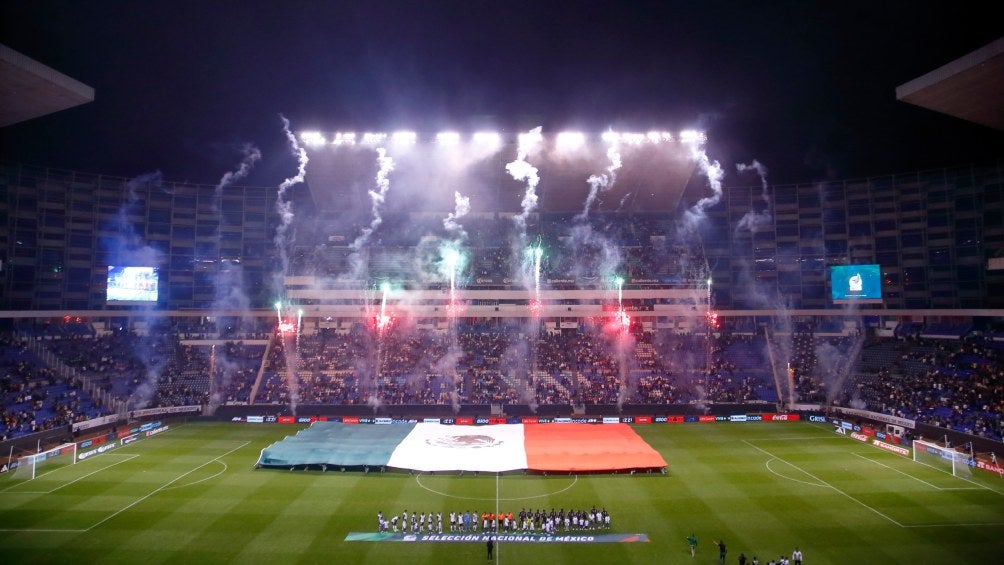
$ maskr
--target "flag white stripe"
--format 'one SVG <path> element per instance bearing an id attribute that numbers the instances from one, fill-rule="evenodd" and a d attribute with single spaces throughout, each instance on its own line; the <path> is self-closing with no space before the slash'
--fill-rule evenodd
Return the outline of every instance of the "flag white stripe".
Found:
<path id="1" fill-rule="evenodd" d="M 470 426 L 445 425 L 434 423 L 418 423 L 394 450 L 388 462 L 391 467 L 412 469 L 422 471 L 448 471 L 452 470 L 498 472 L 523 469 L 527 468 L 527 460 L 524 442 L 523 424 L 510 424 L 474 427 Z"/>

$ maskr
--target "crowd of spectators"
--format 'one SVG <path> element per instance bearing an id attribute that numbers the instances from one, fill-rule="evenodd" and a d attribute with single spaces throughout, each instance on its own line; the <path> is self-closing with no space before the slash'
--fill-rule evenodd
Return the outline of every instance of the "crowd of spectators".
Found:
<path id="1" fill-rule="evenodd" d="M 340 331 L 323 329 L 313 335 L 269 334 L 270 339 L 206 344 L 195 328 L 153 328 L 145 333 L 42 330 L 32 336 L 76 374 L 72 379 L 34 355 L 24 342 L 5 334 L 0 342 L 0 434 L 11 436 L 49 429 L 107 413 L 115 407 L 103 406 L 81 390 L 83 379 L 132 408 L 216 403 L 381 405 L 538 404 L 642 404 L 775 403 L 788 375 L 772 373 L 767 337 L 761 332 L 679 335 L 664 331 L 609 332 L 584 320 L 578 328 L 547 331 L 512 322 L 492 323 L 461 321 L 448 331 L 420 329 L 402 322 L 378 332 L 362 324 Z M 920 331 L 903 331 L 886 338 L 831 334 L 815 336 L 811 328 L 797 328 L 789 334 L 772 336 L 771 349 L 789 361 L 795 401 L 862 408 L 1001 440 L 1004 405 L 1004 342 L 995 335 L 971 335 L 961 338 L 922 338 Z"/>
<path id="2" fill-rule="evenodd" d="M 886 362 L 854 376 L 841 391 L 840 403 L 848 404 L 857 399 L 871 410 L 1001 441 L 1004 430 L 1004 343 L 981 335 L 961 339 L 927 339 L 912 335 L 906 335 L 892 341 L 874 342 L 865 346 L 862 357 L 867 358 L 873 350 L 883 353 Z"/>
<path id="3" fill-rule="evenodd" d="M 395 328 L 378 335 L 359 326 L 346 333 L 323 331 L 315 335 L 276 339 L 271 349 L 254 403 L 359 404 L 586 404 L 726 402 L 745 403 L 777 400 L 764 359 L 762 338 L 687 336 L 648 333 L 611 335 L 585 328 L 548 332 L 479 327 L 475 325 L 454 332 Z"/>
<path id="4" fill-rule="evenodd" d="M 0 335 L 0 441 L 27 434 L 63 427 L 101 414 L 100 406 L 81 390 L 79 384 L 56 372 L 30 351 L 26 344 L 15 340 L 10 334 Z"/>

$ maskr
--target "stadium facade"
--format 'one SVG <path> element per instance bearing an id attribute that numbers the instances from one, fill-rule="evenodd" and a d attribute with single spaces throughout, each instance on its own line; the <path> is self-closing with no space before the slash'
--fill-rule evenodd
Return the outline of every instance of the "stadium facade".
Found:
<path id="1" fill-rule="evenodd" d="M 884 309 L 994 309 L 1004 307 L 1004 270 L 991 268 L 1004 254 L 1004 165 L 996 163 L 857 179 L 779 186 L 728 186 L 699 227 L 699 238 L 673 244 L 678 230 L 675 211 L 604 212 L 603 221 L 632 227 L 609 232 L 624 256 L 625 288 L 668 288 L 697 280 L 697 271 L 680 265 L 682 256 L 697 257 L 714 279 L 712 303 L 718 310 L 839 309 L 829 295 L 828 266 L 875 262 L 881 269 Z M 13 311 L 99 311 L 108 309 L 105 292 L 108 266 L 141 257 L 160 269 L 159 310 L 208 310 L 218 306 L 219 278 L 222 271 L 236 269 L 250 308 L 270 310 L 277 296 L 269 282 L 280 261 L 274 239 L 278 223 L 275 188 L 234 186 L 217 195 L 215 186 L 162 181 L 159 177 L 132 179 L 6 164 L 0 168 L 0 218 L 6 228 L 0 234 L 0 310 Z M 298 219 L 296 237 L 290 244 L 290 276 L 332 274 L 344 266 L 356 224 L 336 229 L 309 213 Z M 446 213 L 397 211 L 389 219 L 399 227 L 371 246 L 368 259 L 373 280 L 390 277 L 396 251 L 419 247 L 425 228 L 441 222 Z M 469 219 L 483 229 L 471 229 L 472 259 L 464 286 L 469 289 L 504 288 L 506 273 L 489 268 L 501 245 L 491 222 L 509 222 L 506 213 L 484 211 Z M 571 213 L 545 210 L 532 216 L 527 235 L 558 248 Z M 544 285 L 557 288 L 604 286 L 554 259 Z M 310 209 L 313 200 L 307 189 L 293 194 L 300 209 Z M 741 221 L 752 212 L 767 219 L 754 225 Z M 438 289 L 422 279 L 413 284 Z"/>

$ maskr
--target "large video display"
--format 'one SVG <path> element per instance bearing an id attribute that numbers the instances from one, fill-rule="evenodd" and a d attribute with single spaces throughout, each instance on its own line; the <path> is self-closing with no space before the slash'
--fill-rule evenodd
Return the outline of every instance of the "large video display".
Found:
<path id="1" fill-rule="evenodd" d="M 133 266 L 109 266 L 107 281 L 107 302 L 114 304 L 147 304 L 156 303 L 158 299 L 158 271 L 157 267 Z"/>
<path id="2" fill-rule="evenodd" d="M 834 302 L 853 302 L 874 303 L 881 302 L 882 297 L 880 264 L 862 264 L 860 265 L 842 265 L 830 267 L 831 297 Z"/>

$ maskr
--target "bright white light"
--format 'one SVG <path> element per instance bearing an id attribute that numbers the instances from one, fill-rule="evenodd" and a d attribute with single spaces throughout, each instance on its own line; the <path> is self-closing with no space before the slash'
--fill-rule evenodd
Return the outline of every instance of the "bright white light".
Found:
<path id="1" fill-rule="evenodd" d="M 416 143 L 417 137 L 416 133 L 413 131 L 397 131 L 392 134 L 392 139 L 395 144 L 409 145 L 413 145 Z"/>
<path id="2" fill-rule="evenodd" d="M 706 136 L 704 132 L 693 130 L 685 130 L 681 131 L 679 136 L 681 141 L 685 143 L 704 143 L 706 140 Z"/>
<path id="3" fill-rule="evenodd" d="M 439 132 L 436 136 L 436 140 L 440 145 L 449 146 L 454 146 L 459 144 L 460 140 L 460 133 L 453 131 L 445 131 L 443 132 Z"/>
<path id="4" fill-rule="evenodd" d="M 609 144 L 617 143 L 620 139 L 620 134 L 611 130 L 607 130 L 609 131 L 604 132 L 601 137 L 603 141 Z"/>
<path id="5" fill-rule="evenodd" d="M 368 132 L 363 134 L 362 139 L 362 143 L 366 145 L 376 145 L 381 143 L 387 138 L 387 134 L 383 133 L 378 133 Z"/>
<path id="6" fill-rule="evenodd" d="M 639 145 L 643 143 L 646 138 L 645 134 L 632 132 L 621 133 L 620 139 L 623 142 L 630 145 Z"/>
<path id="7" fill-rule="evenodd" d="M 444 252 L 443 258 L 443 262 L 452 270 L 457 266 L 460 261 L 460 256 L 458 252 L 451 249 Z"/>
<path id="8" fill-rule="evenodd" d="M 326 139 L 322 133 L 314 131 L 301 132 L 300 139 L 309 146 L 322 146 L 326 144 Z"/>
<path id="9" fill-rule="evenodd" d="M 472 141 L 479 146 L 492 147 L 498 147 L 501 143 L 501 137 L 499 133 L 495 132 L 482 131 L 480 132 L 475 132 L 472 137 Z"/>
<path id="10" fill-rule="evenodd" d="M 673 137 L 669 132 L 661 131 L 650 131 L 647 135 L 648 141 L 652 143 L 669 142 L 673 141 Z"/>
<path id="11" fill-rule="evenodd" d="M 582 147 L 585 143 L 585 135 L 581 132 L 566 131 L 558 133 L 556 140 L 556 146 L 559 151 L 573 151 Z"/>
<path id="12" fill-rule="evenodd" d="M 518 139 L 518 144 L 520 148 L 530 148 L 542 142 L 543 138 L 540 128 L 536 128 L 531 131 L 519 134 Z"/>
<path id="13" fill-rule="evenodd" d="M 353 132 L 337 132 L 332 142 L 335 145 L 351 145 L 355 144 L 356 140 L 356 134 Z"/>

